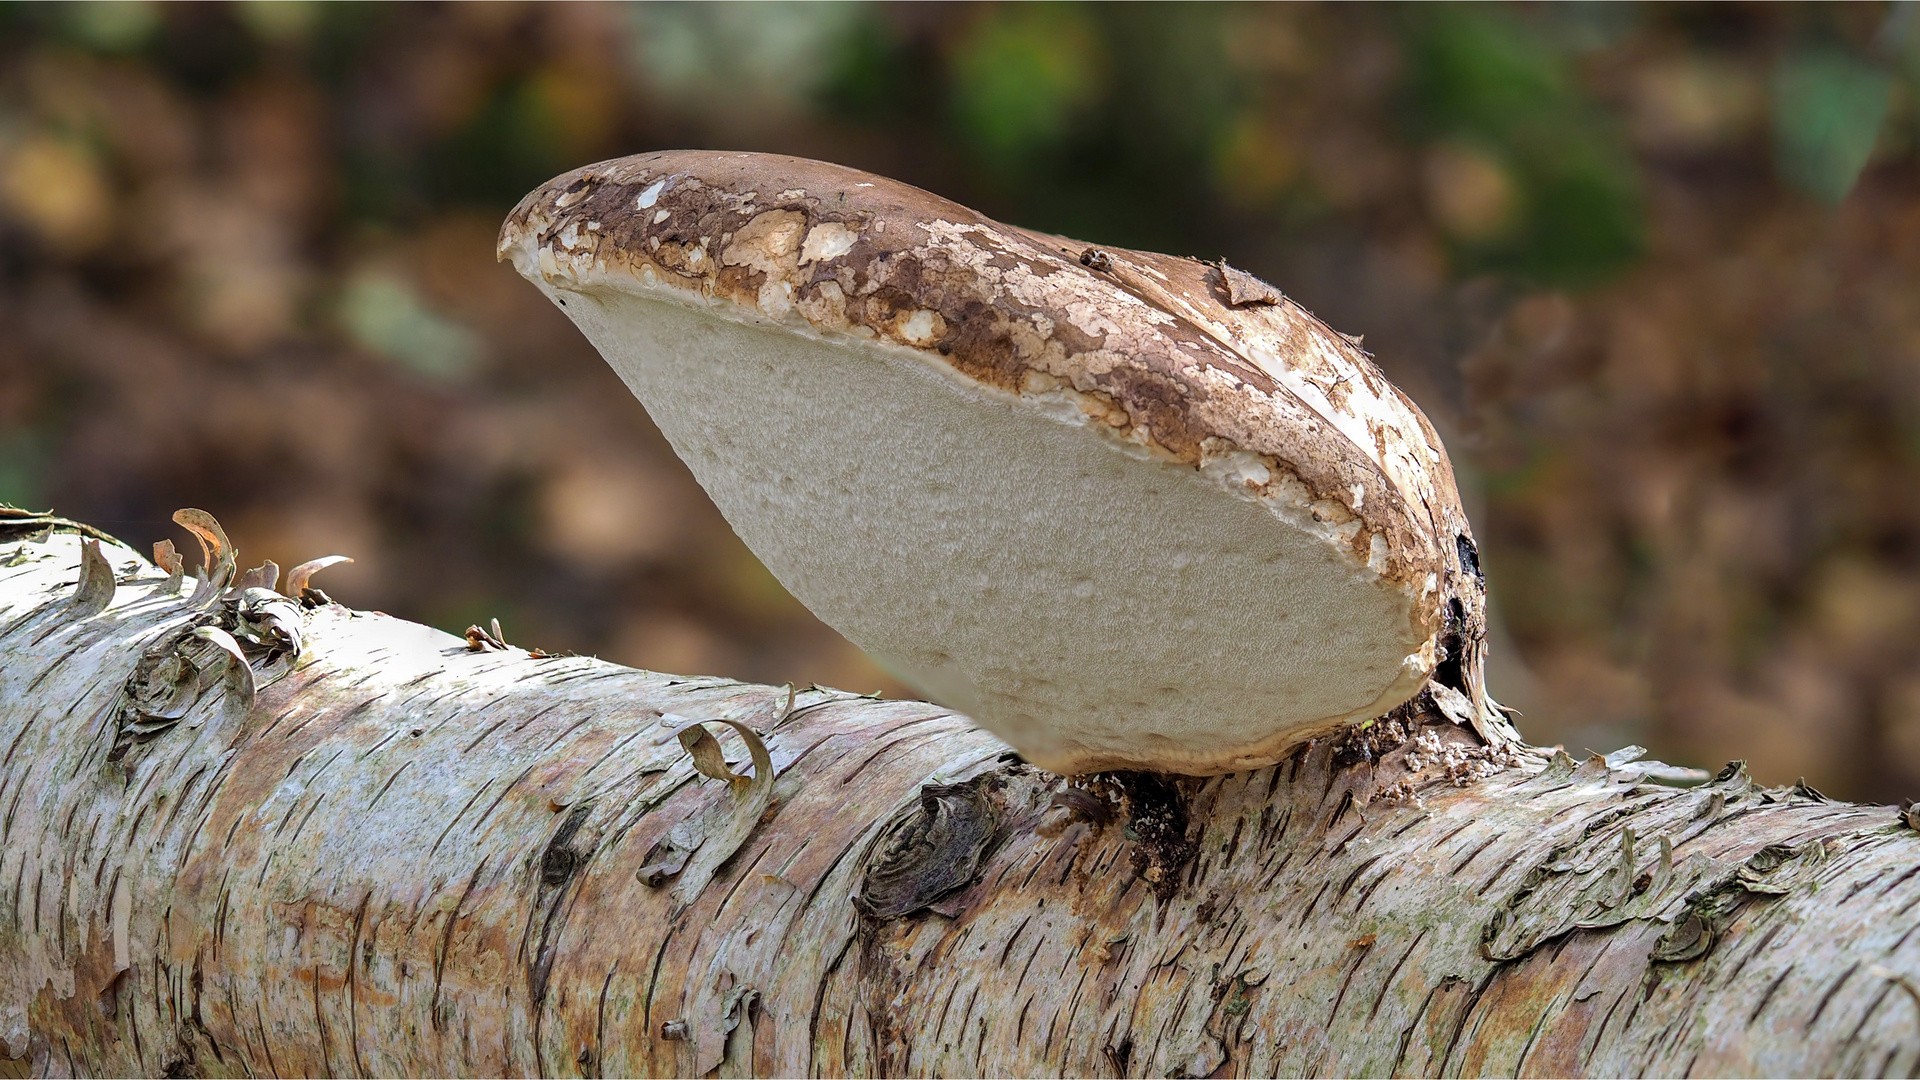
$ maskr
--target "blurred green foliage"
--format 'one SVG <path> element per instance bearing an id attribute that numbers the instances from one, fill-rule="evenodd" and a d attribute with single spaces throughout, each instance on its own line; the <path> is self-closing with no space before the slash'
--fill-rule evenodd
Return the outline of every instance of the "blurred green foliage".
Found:
<path id="1" fill-rule="evenodd" d="M 1839 203 L 1851 190 L 1874 149 L 1890 103 L 1894 82 L 1892 74 L 1842 49 L 1830 47 L 1797 51 L 1782 59 L 1773 76 L 1775 155 L 1780 172 L 1789 182 L 1830 203 Z"/>
<path id="2" fill-rule="evenodd" d="M 978 20 L 954 47 L 951 75 L 954 116 L 960 128 L 990 167 L 1013 170 L 1022 167 L 1036 154 L 1063 143 L 1105 93 L 1105 54 L 1082 7 L 1057 3 L 1018 4 Z"/>
<path id="3" fill-rule="evenodd" d="M 0 435 L 0 503 L 20 507 L 38 507 L 43 494 L 41 479 L 44 467 L 44 450 L 36 433 L 30 430 L 12 430 Z"/>
<path id="4" fill-rule="evenodd" d="M 340 316 L 354 340 L 370 350 L 394 360 L 412 372 L 431 380 L 458 380 L 472 373 L 482 348 L 473 330 L 428 308 L 407 278 L 370 269 L 348 280 L 339 303 Z"/>
<path id="5" fill-rule="evenodd" d="M 1513 205 L 1455 241 L 1465 268 L 1505 270 L 1547 284 L 1584 284 L 1598 281 L 1630 264 L 1642 249 L 1643 219 L 1635 164 L 1618 127 L 1581 87 L 1572 57 L 1514 9 L 1442 4 L 1412 10 L 1406 23 L 1409 73 L 1403 92 L 1410 124 L 1420 138 L 1457 141 L 1489 155 L 1493 168 L 1511 173 Z"/>

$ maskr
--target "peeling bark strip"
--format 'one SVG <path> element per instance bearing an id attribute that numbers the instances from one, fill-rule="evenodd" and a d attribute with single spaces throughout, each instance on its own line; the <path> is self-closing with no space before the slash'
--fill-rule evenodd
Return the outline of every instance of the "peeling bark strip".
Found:
<path id="1" fill-rule="evenodd" d="M 1915 991 L 1920 971 L 1920 837 L 1895 810 L 1825 801 L 1808 788 L 1759 789 L 1736 767 L 1691 790 L 1651 784 L 1657 766 L 1521 757 L 1503 763 L 1430 702 L 1264 770 L 1198 780 L 1116 775 L 1071 782 L 1010 760 L 992 738 L 932 705 L 651 674 L 596 661 L 491 649 L 384 616 L 250 588 L 202 595 L 118 543 L 48 518 L 0 516 L 0 1038 L 45 1075 L 730 1075 L 1883 1074 L 1920 1068 Z M 101 610 L 90 541 L 114 578 Z"/>

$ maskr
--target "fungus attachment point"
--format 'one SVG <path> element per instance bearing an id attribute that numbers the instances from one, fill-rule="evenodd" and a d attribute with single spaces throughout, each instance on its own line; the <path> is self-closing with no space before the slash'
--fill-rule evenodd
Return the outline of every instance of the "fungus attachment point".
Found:
<path id="1" fill-rule="evenodd" d="M 1204 775 L 1271 764 L 1304 739 L 1385 713 L 1414 696 L 1440 666 L 1476 729 L 1500 739 L 1508 729 L 1483 690 L 1484 584 L 1447 458 L 1430 424 L 1358 347 L 1264 282 L 1226 265 L 1089 245 L 1001 224 L 921 190 L 842 167 L 772 155 L 682 151 L 604 162 L 556 179 L 523 200 L 503 226 L 499 253 L 564 309 L 626 382 L 739 534 L 796 598 L 924 694 L 970 715 L 1039 766 L 1064 774 L 1128 768 Z"/>

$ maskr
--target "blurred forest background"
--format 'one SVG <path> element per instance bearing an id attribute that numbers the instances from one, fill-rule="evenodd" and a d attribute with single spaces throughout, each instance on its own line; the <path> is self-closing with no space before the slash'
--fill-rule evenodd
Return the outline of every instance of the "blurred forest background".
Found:
<path id="1" fill-rule="evenodd" d="M 104 3 L 0 6 L 0 499 L 90 520 L 142 547 L 165 536 L 191 548 L 168 514 L 198 505 L 228 525 L 245 562 L 353 555 L 319 582 L 343 601 L 459 630 L 497 615 L 510 641 L 666 670 L 901 691 L 796 604 L 737 542 L 625 391 L 563 317 L 493 257 L 496 225 L 522 194 L 552 174 L 605 157 L 678 146 L 755 149 L 824 158 L 905 179 L 1006 220 L 1102 243 L 1230 260 L 1267 278 L 1367 346 L 1441 426 L 1464 478 L 1500 618 L 1493 683 L 1535 741 L 1603 751 L 1637 741 L 1670 760 L 1710 767 L 1742 755 L 1760 779 L 1885 800 L 1920 793 L 1920 10 L 1913 5 L 1216 6 L 1195 4 L 174 4 Z"/>

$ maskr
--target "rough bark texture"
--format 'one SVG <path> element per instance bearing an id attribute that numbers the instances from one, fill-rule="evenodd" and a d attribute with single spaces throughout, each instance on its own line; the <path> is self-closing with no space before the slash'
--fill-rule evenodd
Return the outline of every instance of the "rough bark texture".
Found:
<path id="1" fill-rule="evenodd" d="M 124 547 L 21 516 L 0 521 L 0 1037 L 42 1074 L 1046 1075 L 1889 1074 L 1919 1067 L 1920 839 L 1897 810 L 1831 802 L 1808 789 L 1761 790 L 1736 767 L 1691 790 L 1648 784 L 1648 767 L 1490 751 L 1420 701 L 1348 738 L 1315 742 L 1276 767 L 1203 780 L 1117 773 L 1071 781 L 1020 764 L 964 719 L 930 705 L 781 689 L 636 671 L 581 657 L 548 658 L 337 606 L 309 589 L 302 604 L 256 591 L 195 592 Z M 735 779 L 691 721 L 717 718 L 760 729 L 711 728 L 741 771 L 762 739 L 773 775 Z"/>

